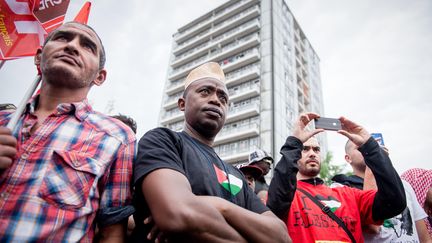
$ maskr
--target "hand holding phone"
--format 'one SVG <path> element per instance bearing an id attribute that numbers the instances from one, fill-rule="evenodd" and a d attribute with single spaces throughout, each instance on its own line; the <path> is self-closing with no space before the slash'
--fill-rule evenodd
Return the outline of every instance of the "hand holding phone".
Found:
<path id="1" fill-rule="evenodd" d="M 314 120 L 316 129 L 322 129 L 334 131 L 337 131 L 342 129 L 341 123 L 339 119 L 333 118 L 319 117 L 321 118 L 315 118 Z"/>
<path id="2" fill-rule="evenodd" d="M 292 135 L 293 136 L 299 139 L 302 143 L 306 142 L 309 138 L 323 131 L 323 129 L 315 129 L 311 130 L 307 129 L 308 124 L 314 119 L 318 117 L 319 117 L 319 115 L 315 113 L 311 112 L 307 113 L 302 113 L 294 124 L 293 128 Z"/>
<path id="3" fill-rule="evenodd" d="M 342 128 L 338 133 L 345 136 L 350 140 L 356 145 L 360 147 L 361 146 L 368 140 L 371 136 L 367 130 L 365 128 L 358 124 L 353 121 L 352 121 L 347 118 L 343 116 L 339 118 L 340 122 L 341 120 Z"/>

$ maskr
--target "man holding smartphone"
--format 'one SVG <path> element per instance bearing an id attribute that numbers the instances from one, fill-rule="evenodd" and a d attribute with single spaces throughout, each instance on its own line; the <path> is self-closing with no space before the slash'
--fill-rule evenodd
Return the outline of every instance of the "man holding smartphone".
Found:
<path id="1" fill-rule="evenodd" d="M 286 222 L 289 234 L 294 242 L 336 241 L 341 242 L 364 242 L 362 234 L 362 225 L 369 224 L 381 224 L 384 219 L 392 217 L 400 213 L 406 206 L 405 194 L 402 183 L 389 158 L 379 147 L 377 143 L 363 127 L 343 117 L 340 118 L 341 128 L 338 133 L 344 135 L 356 145 L 364 157 L 366 164 L 371 168 L 377 182 L 378 190 L 361 191 L 357 189 L 346 187 L 331 188 L 325 185 L 321 179 L 317 177 L 320 171 L 320 148 L 318 142 L 313 136 L 325 130 L 321 128 L 309 131 L 305 129 L 309 122 L 320 116 L 314 113 L 301 114 L 294 126 L 293 136 L 288 137 L 281 150 L 282 157 L 275 169 L 273 179 L 270 185 L 267 206 L 279 217 Z"/>

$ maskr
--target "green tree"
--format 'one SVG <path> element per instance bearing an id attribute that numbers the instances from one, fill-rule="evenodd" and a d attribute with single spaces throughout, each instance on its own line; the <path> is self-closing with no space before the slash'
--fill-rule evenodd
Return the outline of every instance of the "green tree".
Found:
<path id="1" fill-rule="evenodd" d="M 333 158 L 332 152 L 329 151 L 321 162 L 320 178 L 322 178 L 327 185 L 331 184 L 331 179 L 334 175 L 342 173 L 344 170 L 345 172 L 346 165 L 337 165 L 331 164 L 331 162 Z"/>

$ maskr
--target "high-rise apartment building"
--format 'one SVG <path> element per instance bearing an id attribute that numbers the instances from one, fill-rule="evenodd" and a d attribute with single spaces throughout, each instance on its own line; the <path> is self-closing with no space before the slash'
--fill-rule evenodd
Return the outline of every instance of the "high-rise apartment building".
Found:
<path id="1" fill-rule="evenodd" d="M 231 0 L 205 14 L 180 28 L 173 36 L 173 43 L 159 122 L 162 126 L 181 131 L 184 120 L 183 113 L 177 107 L 177 101 L 183 92 L 183 81 L 192 69 L 208 61 L 214 61 L 220 63 L 226 75 L 228 89 L 230 97 L 230 105 L 225 126 L 215 139 L 215 150 L 222 159 L 230 163 L 246 162 L 249 152 L 257 148 L 262 148 L 278 158 L 280 148 L 291 131 L 293 123 L 300 112 L 311 111 L 323 114 L 323 102 L 320 76 L 319 59 L 284 0 Z M 326 150 L 326 138 L 322 135 L 319 139 L 324 150 Z"/>

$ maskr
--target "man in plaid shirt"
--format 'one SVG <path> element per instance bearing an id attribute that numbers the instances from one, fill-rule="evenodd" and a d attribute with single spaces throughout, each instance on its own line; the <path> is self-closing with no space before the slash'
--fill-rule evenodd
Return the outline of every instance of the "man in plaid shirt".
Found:
<path id="1" fill-rule="evenodd" d="M 43 47 L 39 49 L 35 57 L 35 64 L 39 66 L 42 72 L 42 84 L 40 93 L 30 100 L 15 129 L 11 131 L 5 127 L 11 117 L 13 110 L 0 111 L 0 240 L 5 241 L 22 242 L 37 241 L 60 242 L 90 242 L 94 240 L 96 224 L 98 226 L 101 240 L 122 240 L 128 216 L 133 213 L 130 184 L 136 139 L 132 131 L 120 121 L 93 111 L 87 101 L 87 94 L 93 85 L 99 86 L 105 81 L 106 73 L 104 68 L 105 52 L 99 37 L 93 29 L 86 25 L 70 22 L 60 27 L 49 35 Z"/>

